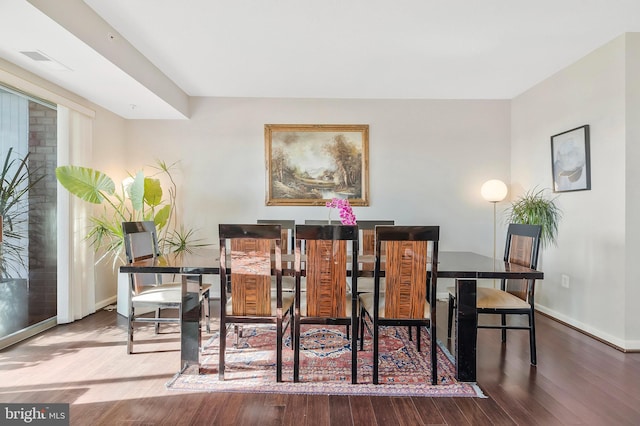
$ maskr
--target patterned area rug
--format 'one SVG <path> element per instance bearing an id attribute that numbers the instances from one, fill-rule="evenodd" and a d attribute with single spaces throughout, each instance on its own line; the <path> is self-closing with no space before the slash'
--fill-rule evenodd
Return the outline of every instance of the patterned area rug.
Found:
<path id="1" fill-rule="evenodd" d="M 422 329 L 422 351 L 418 353 L 415 341 L 409 341 L 407 327 L 386 327 L 381 329 L 380 344 L 379 385 L 372 385 L 372 338 L 366 331 L 364 351 L 358 351 L 358 385 L 351 385 L 351 345 L 346 336 L 344 327 L 332 326 L 302 326 L 300 383 L 293 383 L 293 352 L 289 330 L 285 332 L 285 347 L 283 351 L 283 383 L 275 382 L 275 326 L 244 326 L 243 334 L 234 349 L 234 332 L 228 332 L 224 382 L 218 380 L 218 358 L 219 336 L 215 335 L 206 343 L 201 359 L 203 375 L 176 375 L 167 385 L 167 389 L 211 392 L 282 393 L 348 395 L 370 395 L 448 397 L 485 397 L 476 384 L 457 382 L 454 377 L 455 371 L 450 354 L 439 345 L 438 352 L 438 385 L 431 385 L 429 346 L 429 335 Z"/>

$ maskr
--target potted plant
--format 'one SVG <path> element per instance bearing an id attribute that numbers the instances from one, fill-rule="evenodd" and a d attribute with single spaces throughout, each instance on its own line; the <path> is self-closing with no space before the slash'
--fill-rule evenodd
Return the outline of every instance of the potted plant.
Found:
<path id="1" fill-rule="evenodd" d="M 16 158 L 13 154 L 13 148 L 9 148 L 5 157 L 0 174 L 0 221 L 1 225 L 0 230 L 0 276 L 4 279 L 13 276 L 18 277 L 27 267 L 25 259 L 27 255 L 23 241 L 29 235 L 27 226 L 29 205 L 27 199 L 28 193 L 44 176 L 34 177 L 36 170 L 30 171 L 28 167 L 28 154 L 23 158 Z"/>
<path id="2" fill-rule="evenodd" d="M 549 198 L 545 196 L 544 189 L 538 190 L 534 188 L 511 202 L 511 206 L 506 211 L 506 216 L 509 223 L 513 223 L 541 225 L 541 243 L 543 247 L 557 244 L 558 225 L 562 216 L 562 213 L 555 203 L 555 198 Z"/>
<path id="3" fill-rule="evenodd" d="M 159 160 L 154 167 L 156 173 L 148 177 L 141 171 L 129 176 L 118 191 L 113 180 L 103 172 L 89 168 L 77 166 L 61 166 L 56 169 L 56 176 L 59 182 L 72 194 L 85 201 L 103 206 L 102 212 L 90 218 L 91 224 L 87 236 L 95 251 L 105 251 L 98 261 L 111 257 L 115 266 L 123 261 L 124 242 L 122 221 L 154 220 L 158 232 L 159 246 L 162 253 L 175 252 L 187 252 L 199 247 L 208 246 L 195 236 L 194 231 L 179 224 L 176 211 L 177 187 L 173 179 L 172 170 L 177 163 L 169 165 Z M 163 198 L 165 195 L 158 175 L 164 175 L 169 180 L 168 199 Z"/>

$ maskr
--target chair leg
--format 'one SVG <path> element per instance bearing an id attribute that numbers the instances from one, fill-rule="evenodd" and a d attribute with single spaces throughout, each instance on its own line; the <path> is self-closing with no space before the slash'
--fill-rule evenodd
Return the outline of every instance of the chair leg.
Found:
<path id="1" fill-rule="evenodd" d="M 360 331 L 359 335 L 360 339 L 360 348 L 361 352 L 363 350 L 364 340 L 365 312 L 364 307 L 361 307 L 360 310 L 359 323 L 360 321 Z"/>
<path id="2" fill-rule="evenodd" d="M 211 333 L 210 320 L 211 315 L 210 314 L 211 307 L 210 306 L 210 295 L 208 291 L 205 294 L 204 298 L 205 304 L 205 308 L 204 313 L 205 311 L 206 329 L 207 333 L 209 334 Z"/>
<path id="3" fill-rule="evenodd" d="M 536 343 L 535 330 L 535 321 L 533 308 L 529 316 L 529 322 L 530 330 L 529 328 L 530 345 L 530 349 L 531 365 L 537 365 Z"/>
<path id="4" fill-rule="evenodd" d="M 373 384 L 378 384 L 378 377 L 379 361 L 378 357 L 379 353 L 378 343 L 379 337 L 379 328 L 377 322 L 374 321 L 373 328 Z"/>
<path id="5" fill-rule="evenodd" d="M 282 323 L 282 319 L 278 314 L 277 323 L 277 337 L 276 360 L 276 379 L 277 383 L 282 382 L 282 344 L 283 336 Z"/>
<path id="6" fill-rule="evenodd" d="M 220 321 L 219 336 L 220 341 L 219 348 L 219 380 L 224 380 L 225 361 L 226 341 L 226 323 L 223 316 Z"/>
<path id="7" fill-rule="evenodd" d="M 501 314 L 502 335 L 502 341 L 503 343 L 506 342 L 507 337 L 506 320 L 506 314 Z"/>
<path id="8" fill-rule="evenodd" d="M 289 312 L 289 323 L 290 333 L 292 345 L 293 345 L 294 337 L 294 314 L 293 305 L 292 305 Z"/>
<path id="9" fill-rule="evenodd" d="M 413 340 L 412 333 L 412 327 L 410 326 L 408 326 L 408 335 L 409 341 L 412 341 Z"/>
<path id="10" fill-rule="evenodd" d="M 353 332 L 352 330 L 353 335 L 351 340 L 352 370 L 352 384 L 357 384 L 357 357 L 358 335 L 358 318 L 352 318 L 352 324 Z M 357 311 L 357 306 L 353 310 Z"/>
<path id="11" fill-rule="evenodd" d="M 134 309 L 132 305 L 131 306 L 129 312 L 128 322 L 127 343 L 127 351 L 128 355 L 133 353 L 132 349 L 133 341 L 133 327 Z"/>
<path id="12" fill-rule="evenodd" d="M 299 382 L 299 361 L 300 353 L 299 355 L 300 325 L 300 319 L 298 315 L 294 315 L 294 328 L 295 328 L 293 345 L 294 347 L 294 363 L 293 382 Z"/>
<path id="13" fill-rule="evenodd" d="M 450 339 L 452 334 L 453 313 L 454 313 L 456 299 L 450 292 L 449 296 L 448 311 L 448 324 L 447 333 L 448 339 Z"/>
<path id="14" fill-rule="evenodd" d="M 160 327 L 160 323 L 158 322 L 156 322 L 155 325 L 155 334 L 159 334 Z M 156 313 L 156 318 L 161 318 L 161 309 L 159 308 L 157 308 Z"/>
<path id="15" fill-rule="evenodd" d="M 438 385 L 437 358 L 437 343 L 436 330 L 432 321 L 429 325 L 430 335 L 430 350 L 432 369 L 431 374 L 432 372 L 432 385 Z"/>

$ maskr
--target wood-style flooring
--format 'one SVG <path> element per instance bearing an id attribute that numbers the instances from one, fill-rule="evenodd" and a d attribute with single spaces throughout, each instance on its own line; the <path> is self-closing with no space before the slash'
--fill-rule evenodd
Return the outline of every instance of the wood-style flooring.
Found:
<path id="1" fill-rule="evenodd" d="M 164 384 L 178 371 L 179 357 L 179 333 L 147 334 L 146 344 L 138 344 L 135 349 L 145 352 L 127 356 L 125 341 L 126 321 L 114 312 L 101 311 L 75 323 L 59 326 L 0 352 L 0 402 L 45 403 L 70 402 L 71 425 L 347 425 L 436 425 L 636 425 L 640 424 L 640 353 L 625 354 L 541 315 L 537 315 L 538 367 L 530 367 L 527 332 L 510 331 L 506 345 L 501 344 L 499 330 L 480 330 L 478 340 L 478 384 L 488 398 L 436 398 L 200 393 L 186 393 L 166 390 Z M 446 304 L 439 304 L 439 336 L 446 336 Z"/>

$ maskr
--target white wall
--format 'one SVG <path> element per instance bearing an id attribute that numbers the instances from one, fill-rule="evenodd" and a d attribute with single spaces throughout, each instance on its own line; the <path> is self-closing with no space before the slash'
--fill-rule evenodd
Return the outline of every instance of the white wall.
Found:
<path id="1" fill-rule="evenodd" d="M 82 165 L 102 171 L 111 177 L 117 184 L 127 177 L 123 159 L 127 154 L 126 120 L 99 107 L 94 107 L 96 114 L 93 124 L 93 159 L 92 164 Z M 97 264 L 95 268 L 95 298 L 98 306 L 103 306 L 108 303 L 114 303 L 117 290 L 117 282 L 116 271 L 111 261 L 104 261 Z M 103 206 L 96 206 L 96 213 L 102 210 Z"/>
<path id="2" fill-rule="evenodd" d="M 626 209 L 625 213 L 626 239 L 626 280 L 624 309 L 626 318 L 625 333 L 628 345 L 634 348 L 640 348 L 640 315 L 638 315 L 638 302 L 640 298 L 640 285 L 638 285 L 637 268 L 640 257 L 640 220 L 640 169 L 640 106 L 640 44 L 640 33 L 631 33 L 626 35 L 626 153 L 625 158 L 626 188 Z"/>
<path id="3" fill-rule="evenodd" d="M 225 222 L 253 222 L 260 218 L 294 219 L 300 224 L 306 219 L 327 219 L 327 207 L 265 206 L 265 160 L 264 125 L 268 123 L 289 124 L 369 124 L 370 203 L 370 207 L 353 207 L 358 219 L 393 219 L 399 224 L 436 224 L 441 226 L 441 250 L 469 250 L 491 255 L 493 249 L 492 206 L 481 198 L 479 191 L 483 182 L 491 178 L 499 178 L 509 182 L 509 109 L 510 101 L 360 100 L 263 99 L 194 98 L 191 105 L 192 115 L 190 121 L 127 121 L 128 169 L 134 171 L 158 158 L 168 162 L 181 160 L 181 185 L 179 191 L 185 210 L 181 216 L 189 226 L 197 227 L 213 242 L 217 242 L 217 224 Z M 503 241 L 502 229 L 498 238 Z"/>
<path id="4" fill-rule="evenodd" d="M 629 347 L 625 335 L 625 311 L 623 301 L 626 295 L 625 257 L 627 244 L 625 237 L 625 206 L 626 200 L 625 169 L 625 37 L 621 36 L 512 100 L 511 147 L 512 187 L 524 189 L 535 187 L 548 188 L 552 186 L 551 169 L 550 136 L 586 124 L 590 124 L 591 138 L 591 190 L 557 194 L 557 202 L 564 214 L 559 230 L 558 246 L 543 250 L 541 267 L 545 273 L 545 279 L 537 285 L 536 299 L 539 308 L 562 320 L 622 347 Z M 570 276 L 570 288 L 561 288 L 561 273 Z"/>

